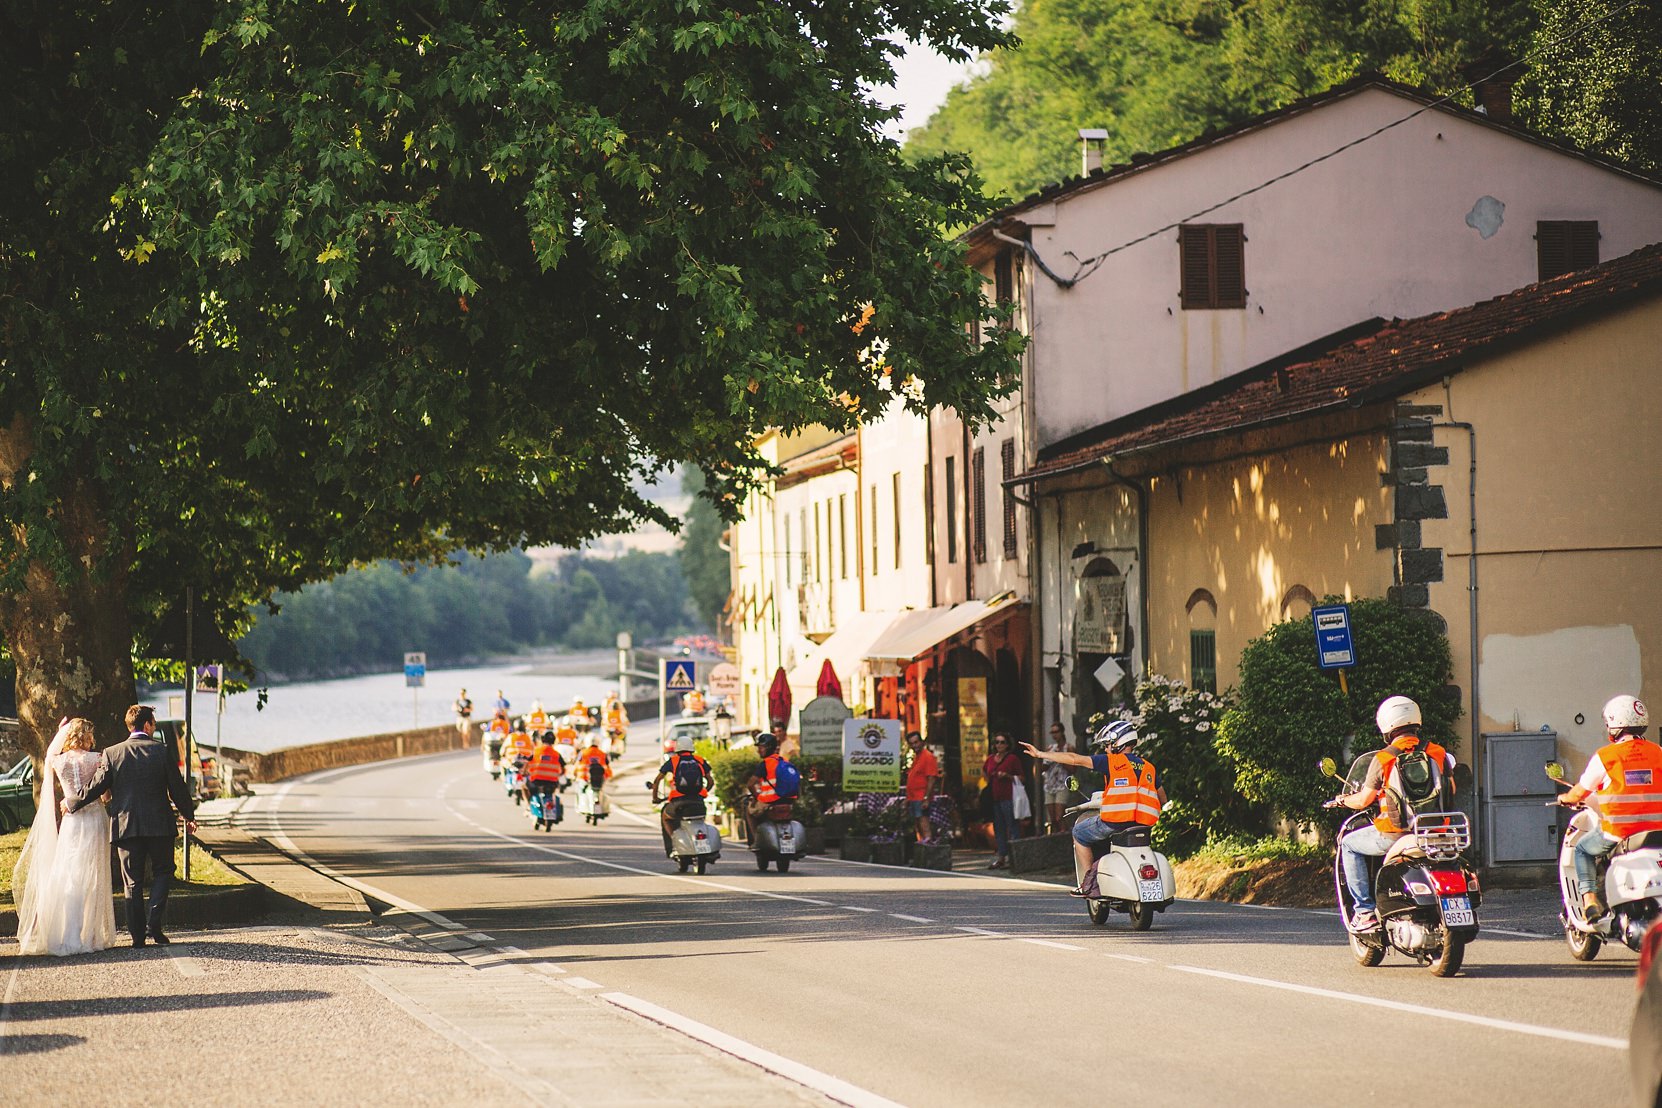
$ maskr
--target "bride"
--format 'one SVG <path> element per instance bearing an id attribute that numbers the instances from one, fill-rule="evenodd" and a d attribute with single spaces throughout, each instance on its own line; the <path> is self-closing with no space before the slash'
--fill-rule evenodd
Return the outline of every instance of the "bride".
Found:
<path id="1" fill-rule="evenodd" d="M 16 866 L 13 888 L 21 891 L 18 901 L 18 938 L 22 954 L 66 955 L 102 950 L 114 945 L 115 926 L 110 867 L 110 819 L 103 804 L 92 804 L 74 813 L 60 816 L 60 800 L 79 791 L 99 767 L 100 756 L 94 749 L 94 728 L 87 719 L 65 719 L 49 747 L 43 763 L 45 772 L 35 819 Z"/>

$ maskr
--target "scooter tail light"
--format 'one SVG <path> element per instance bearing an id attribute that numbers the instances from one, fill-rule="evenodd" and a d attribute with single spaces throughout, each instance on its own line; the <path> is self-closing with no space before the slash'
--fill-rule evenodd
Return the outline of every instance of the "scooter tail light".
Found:
<path id="1" fill-rule="evenodd" d="M 1159 875 L 1157 867 L 1149 862 L 1141 866 L 1139 873 L 1142 880 L 1153 880 L 1157 879 Z"/>
<path id="2" fill-rule="evenodd" d="M 706 832 L 700 831 L 696 833 L 696 839 L 699 841 L 705 841 L 707 838 Z"/>
<path id="3" fill-rule="evenodd" d="M 1467 875 L 1461 869 L 1447 870 L 1433 869 L 1427 871 L 1427 876 L 1438 894 L 1442 896 L 1462 894 L 1468 891 Z"/>

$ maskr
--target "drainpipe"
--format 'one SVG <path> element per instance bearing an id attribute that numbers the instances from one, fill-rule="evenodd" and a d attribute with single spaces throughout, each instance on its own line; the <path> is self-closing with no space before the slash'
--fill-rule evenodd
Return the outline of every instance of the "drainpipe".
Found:
<path id="1" fill-rule="evenodd" d="M 964 527 L 964 558 L 966 594 L 965 602 L 974 598 L 974 563 L 973 530 L 971 515 L 968 509 L 973 495 L 973 466 L 971 454 L 972 444 L 969 425 L 960 418 L 963 455 L 963 478 L 965 511 L 961 513 Z"/>
<path id="2" fill-rule="evenodd" d="M 1475 427 L 1470 422 L 1448 421 L 1431 424 L 1434 429 L 1464 430 L 1468 437 L 1469 472 L 1468 479 L 1469 519 L 1468 594 L 1469 643 L 1471 759 L 1475 769 L 1481 732 L 1478 670 L 1479 660 L 1479 604 L 1476 489 L 1477 465 Z M 1482 811 L 1481 804 L 1482 792 L 1474 773 L 1474 838 L 1481 834 Z M 1447 384 L 1445 380 L 1445 406 L 1448 407 Z M 1478 837 L 1480 853 L 1482 839 Z"/>

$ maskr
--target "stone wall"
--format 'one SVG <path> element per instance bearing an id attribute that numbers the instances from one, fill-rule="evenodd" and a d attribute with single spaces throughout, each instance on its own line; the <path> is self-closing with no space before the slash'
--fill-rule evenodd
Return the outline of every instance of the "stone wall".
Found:
<path id="1" fill-rule="evenodd" d="M 464 739 L 451 724 L 287 748 L 264 754 L 226 748 L 227 757 L 248 766 L 252 782 L 272 782 L 321 770 L 380 761 L 395 758 L 439 753 L 477 746 L 477 732 Z"/>

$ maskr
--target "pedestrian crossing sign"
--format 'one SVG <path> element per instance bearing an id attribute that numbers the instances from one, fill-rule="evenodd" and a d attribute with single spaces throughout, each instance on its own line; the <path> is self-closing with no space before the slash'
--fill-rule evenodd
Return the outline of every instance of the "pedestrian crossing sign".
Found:
<path id="1" fill-rule="evenodd" d="M 666 680 L 666 689 L 672 691 L 692 691 L 696 687 L 694 678 L 695 668 L 694 663 L 689 661 L 676 661 L 667 663 Z"/>

